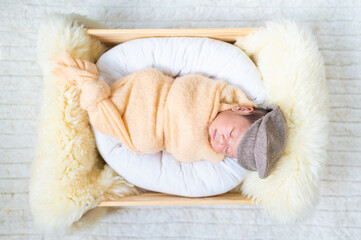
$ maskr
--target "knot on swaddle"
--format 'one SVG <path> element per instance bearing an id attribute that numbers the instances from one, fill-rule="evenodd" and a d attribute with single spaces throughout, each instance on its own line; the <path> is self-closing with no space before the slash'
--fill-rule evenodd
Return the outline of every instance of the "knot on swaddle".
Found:
<path id="1" fill-rule="evenodd" d="M 90 62 L 74 58 L 68 52 L 63 52 L 50 58 L 57 63 L 53 73 L 58 76 L 59 80 L 69 85 L 77 87 L 81 89 L 80 104 L 82 108 L 88 111 L 89 119 L 92 125 L 96 125 L 98 130 L 104 134 L 116 138 L 126 145 L 127 147 L 135 152 L 139 152 L 133 145 L 132 140 L 119 112 L 115 105 L 109 98 L 111 90 L 108 84 L 99 80 L 97 68 L 95 64 Z"/>
<path id="2" fill-rule="evenodd" d="M 70 86 L 75 86 L 81 89 L 82 93 L 80 99 L 80 103 L 82 108 L 88 111 L 95 111 L 98 103 L 105 99 L 109 97 L 111 92 L 109 85 L 102 81 L 98 81 L 98 73 L 97 68 L 95 64 L 90 62 L 74 58 L 69 53 L 65 52 L 61 52 L 53 57 L 52 60 L 56 62 L 56 66 L 53 72 L 61 81 L 65 80 L 65 83 Z"/>
<path id="3" fill-rule="evenodd" d="M 88 81 L 83 84 L 81 88 L 82 90 L 82 94 L 80 97 L 80 104 L 82 108 L 87 110 L 88 111 L 95 111 L 97 107 L 97 104 L 103 100 L 108 98 L 109 97 L 111 92 L 108 84 L 102 81 Z"/>

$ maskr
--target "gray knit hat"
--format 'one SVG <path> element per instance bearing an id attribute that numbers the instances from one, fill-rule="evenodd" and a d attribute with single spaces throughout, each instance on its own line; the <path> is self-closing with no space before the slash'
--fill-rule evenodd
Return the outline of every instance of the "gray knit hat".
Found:
<path id="1" fill-rule="evenodd" d="M 265 109 L 269 112 L 266 115 L 259 119 L 251 125 L 242 138 L 237 148 L 237 161 L 245 169 L 253 171 L 258 171 L 258 175 L 261 179 L 268 177 L 271 172 L 282 155 L 286 145 L 287 131 L 287 127 L 286 120 L 279 106 L 272 104 Z"/>

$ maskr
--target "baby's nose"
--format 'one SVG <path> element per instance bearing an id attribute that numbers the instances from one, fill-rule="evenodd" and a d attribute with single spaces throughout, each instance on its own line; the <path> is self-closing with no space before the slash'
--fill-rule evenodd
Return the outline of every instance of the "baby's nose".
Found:
<path id="1" fill-rule="evenodd" d="M 218 143 L 222 145 L 225 143 L 225 139 L 223 134 L 219 134 L 219 138 L 217 140 Z"/>

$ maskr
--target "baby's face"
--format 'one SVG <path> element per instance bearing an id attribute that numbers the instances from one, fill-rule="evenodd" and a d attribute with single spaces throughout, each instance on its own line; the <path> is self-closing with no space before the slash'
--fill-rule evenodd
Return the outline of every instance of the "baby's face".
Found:
<path id="1" fill-rule="evenodd" d="M 212 147 L 216 152 L 226 155 L 232 158 L 237 158 L 237 147 L 243 136 L 251 124 L 241 115 L 250 115 L 253 111 L 253 107 L 235 107 L 230 110 L 220 112 L 214 120 L 209 127 L 209 140 Z"/>

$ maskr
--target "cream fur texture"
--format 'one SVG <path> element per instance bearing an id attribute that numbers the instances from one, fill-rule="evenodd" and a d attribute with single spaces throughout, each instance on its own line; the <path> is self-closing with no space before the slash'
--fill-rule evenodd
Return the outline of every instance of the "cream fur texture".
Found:
<path id="1" fill-rule="evenodd" d="M 248 173 L 241 187 L 242 192 L 262 205 L 268 214 L 279 221 L 285 223 L 292 223 L 305 218 L 311 213 L 318 199 L 319 178 L 320 172 L 324 167 L 327 156 L 328 129 L 329 119 L 329 96 L 326 81 L 324 62 L 311 31 L 302 28 L 294 22 L 284 20 L 279 22 L 267 22 L 265 27 L 261 28 L 255 33 L 239 39 L 235 44 L 243 50 L 254 60 L 260 71 L 266 89 L 265 104 L 273 103 L 279 105 L 283 111 L 288 122 L 288 137 L 286 149 L 274 171 L 268 178 L 263 180 L 258 178 L 257 173 Z"/>
<path id="2" fill-rule="evenodd" d="M 83 25 L 77 24 L 85 21 L 82 17 L 57 15 L 47 19 L 40 28 L 38 44 L 38 56 L 44 77 L 44 94 L 39 126 L 38 145 L 32 167 L 30 187 L 30 204 L 35 223 L 45 231 L 54 232 L 59 229 L 63 230 L 75 226 L 82 226 L 80 219 L 84 213 L 96 206 L 99 201 L 125 195 L 139 193 L 138 189 L 113 172 L 102 160 L 97 152 L 94 137 L 90 128 L 86 112 L 80 108 L 78 90 L 54 83 L 56 79 L 51 72 L 54 66 L 48 59 L 53 54 L 64 50 L 69 52 L 75 57 L 95 62 L 105 49 L 101 44 L 85 34 Z M 326 159 L 326 146 L 328 138 L 328 96 L 323 59 L 318 50 L 316 41 L 310 31 L 300 28 L 295 22 L 284 21 L 270 23 L 253 34 L 238 39 L 236 45 L 243 49 L 256 63 L 262 75 L 266 89 L 266 104 L 274 103 L 279 105 L 284 112 L 288 122 L 288 142 L 285 153 L 271 176 L 263 180 L 259 179 L 256 173 L 249 173 L 242 186 L 232 191 L 241 191 L 260 203 L 272 217 L 286 223 L 294 222 L 303 218 L 313 209 L 317 200 L 319 183 L 319 175 Z M 96 215 L 88 217 L 96 220 Z"/>
<path id="3" fill-rule="evenodd" d="M 55 15 L 46 19 L 40 27 L 38 42 L 38 61 L 41 67 L 44 78 L 43 104 L 39 121 L 39 132 L 36 153 L 31 170 L 30 193 L 30 205 L 36 226 L 45 232 L 54 232 L 65 229 L 72 230 L 73 223 L 77 222 L 85 212 L 95 207 L 102 200 L 137 193 L 137 189 L 115 173 L 109 166 L 104 164 L 97 151 L 94 137 L 88 121 L 87 113 L 80 108 L 79 97 L 79 91 L 75 88 L 70 88 L 56 83 L 57 78 L 51 73 L 54 64 L 48 58 L 55 53 L 66 50 L 76 57 L 94 62 L 105 50 L 104 46 L 96 40 L 91 38 L 84 31 L 84 26 L 75 21 L 79 16 L 73 16 Z"/>

